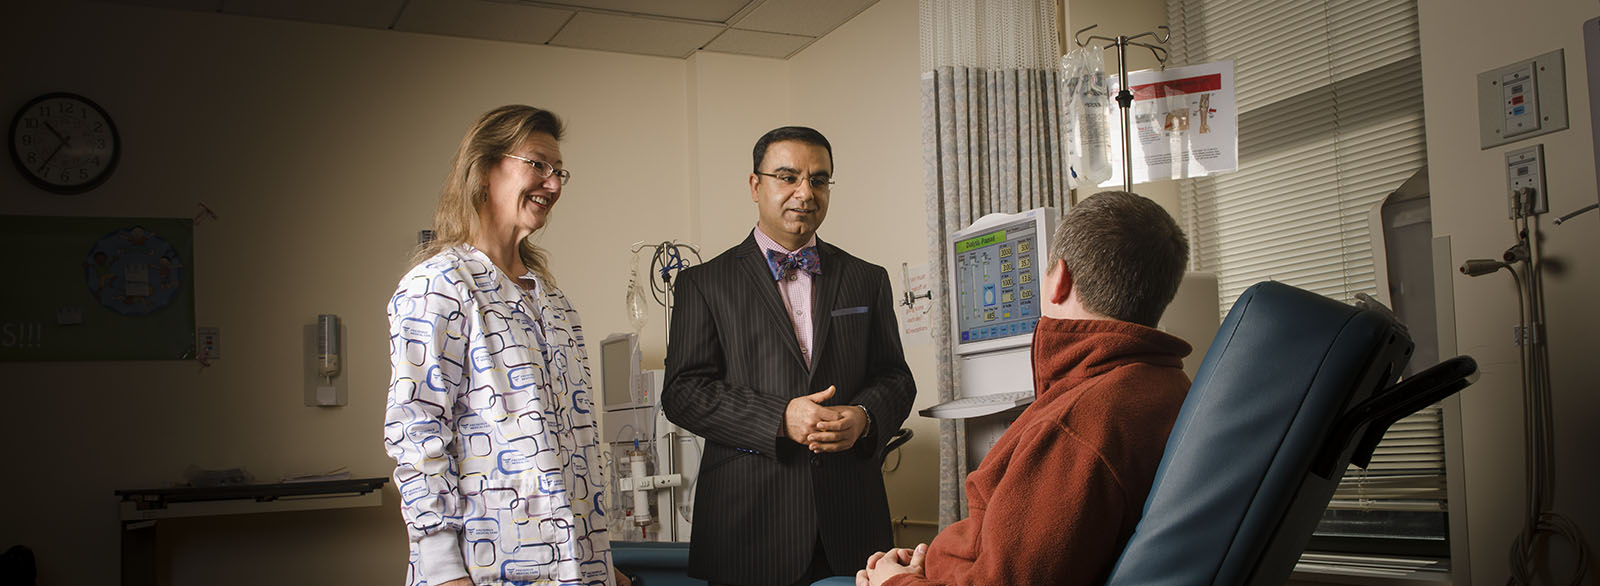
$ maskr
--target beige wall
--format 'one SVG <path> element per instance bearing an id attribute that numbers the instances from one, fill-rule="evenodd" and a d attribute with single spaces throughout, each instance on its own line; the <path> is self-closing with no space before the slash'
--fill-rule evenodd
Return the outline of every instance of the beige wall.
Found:
<path id="1" fill-rule="evenodd" d="M 1546 258 L 1563 266 L 1545 274 L 1553 394 L 1555 449 L 1555 510 L 1578 524 L 1592 545 L 1600 534 L 1600 474 L 1593 465 L 1593 448 L 1600 445 L 1600 395 L 1595 392 L 1593 331 L 1600 325 L 1594 303 L 1600 287 L 1600 215 L 1590 213 L 1562 226 L 1552 226 L 1548 220 L 1596 201 L 1596 181 L 1581 22 L 1600 15 L 1594 2 L 1567 0 L 1510 5 L 1492 0 L 1440 1 L 1420 1 L 1424 94 L 1435 235 L 1451 237 L 1452 267 L 1470 258 L 1493 258 L 1514 242 L 1507 218 L 1503 158 L 1506 151 L 1534 144 L 1544 144 L 1550 209 L 1543 228 Z M 1466 518 L 1450 520 L 1467 524 L 1472 584 L 1502 584 L 1508 575 L 1507 552 L 1523 521 L 1524 465 L 1522 410 L 1517 353 L 1509 330 L 1517 322 L 1516 299 L 1509 277 L 1499 274 L 1476 278 L 1453 275 L 1457 351 L 1477 359 L 1483 378 L 1461 393 L 1462 442 L 1466 456 L 1465 470 L 1450 470 L 1452 481 L 1465 480 Z M 1479 149 L 1475 80 L 1478 73 L 1561 48 L 1565 50 L 1570 129 L 1485 150 Z M 1566 582 L 1568 544 L 1557 541 L 1552 581 Z"/>
<path id="2" fill-rule="evenodd" d="M 558 278 L 582 314 L 591 341 L 628 327 L 623 309 L 627 248 L 633 240 L 682 237 L 687 227 L 686 84 L 683 61 L 102 4 L 6 2 L 0 10 L 0 70 L 7 74 L 0 98 L 8 113 L 36 94 L 66 89 L 89 96 L 113 113 L 126 151 L 116 174 L 101 189 L 75 197 L 48 196 L 10 172 L 0 174 L 0 214 L 187 217 L 203 201 L 221 217 L 195 228 L 198 323 L 221 327 L 223 357 L 203 373 L 195 364 L 170 362 L 0 364 L 7 394 L 8 481 L 0 484 L 0 544 L 29 543 L 37 550 L 45 584 L 116 584 L 118 529 L 113 489 L 168 485 L 188 467 L 247 467 L 259 480 L 347 465 L 357 477 L 389 475 L 379 433 L 387 375 L 385 303 L 404 268 L 417 230 L 426 227 L 456 143 L 474 117 L 497 104 L 525 102 L 557 110 L 570 125 L 563 156 L 575 175 L 544 238 Z M 264 515 L 165 524 L 163 542 L 173 583 L 399 583 L 405 568 L 405 543 L 391 489 L 382 510 Z M 343 316 L 349 405 L 335 410 L 301 405 L 302 327 L 322 312 Z M 662 339 L 659 313 L 646 338 Z"/>
<path id="3" fill-rule="evenodd" d="M 789 61 L 712 53 L 698 53 L 687 60 L 690 91 L 696 96 L 691 105 L 693 152 L 698 159 L 695 165 L 697 184 L 690 191 L 689 208 L 694 210 L 689 240 L 702 246 L 702 255 L 708 260 L 748 236 L 755 223 L 756 215 L 748 184 L 753 143 L 764 133 L 779 126 L 805 123 L 791 119 L 790 65 Z"/>
<path id="4" fill-rule="evenodd" d="M 221 328 L 223 358 L 202 372 L 194 364 L 145 362 L 0 364 L 9 390 L 7 444 L 42 446 L 18 451 L 10 466 L 30 481 L 0 483 L 0 542 L 33 545 L 47 584 L 114 584 L 119 537 L 113 489 L 168 485 L 188 467 L 247 467 L 259 480 L 347 465 L 358 478 L 389 474 L 378 433 L 387 374 L 384 307 L 418 230 L 425 227 L 456 143 L 475 115 L 502 103 L 529 103 L 553 109 L 569 123 L 562 153 L 575 175 L 543 239 L 559 281 L 582 314 L 590 342 L 629 328 L 623 308 L 630 243 L 676 239 L 701 245 L 709 258 L 744 237 L 755 218 L 746 183 L 750 145 L 761 132 L 784 123 L 816 126 L 834 139 L 845 175 L 823 236 L 887 267 L 925 262 L 921 215 L 920 133 L 916 110 L 915 0 L 885 0 L 790 61 L 707 54 L 676 60 L 103 4 L 37 0 L 0 5 L 0 70 L 7 74 L 0 102 L 12 110 L 40 92 L 67 90 L 90 96 L 113 114 L 123 136 L 125 156 L 110 182 L 76 197 L 47 196 L 12 173 L 0 174 L 0 214 L 187 217 L 203 201 L 221 217 L 196 226 L 197 322 Z M 165 522 L 161 537 L 164 575 L 170 583 L 364 583 L 398 582 L 404 570 L 404 539 L 391 487 L 383 508 Z M 348 407 L 323 410 L 301 406 L 302 328 L 322 312 L 344 317 Z M 934 518 L 936 429 L 926 425 L 890 484 L 896 516 Z M 642 341 L 646 367 L 659 367 L 665 348 L 662 310 L 653 307 Z M 928 380 L 931 348 L 907 345 L 918 380 Z"/>

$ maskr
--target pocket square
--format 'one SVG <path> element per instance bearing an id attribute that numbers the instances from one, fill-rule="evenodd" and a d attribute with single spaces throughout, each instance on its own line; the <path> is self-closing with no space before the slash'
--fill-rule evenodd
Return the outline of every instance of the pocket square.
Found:
<path id="1" fill-rule="evenodd" d="M 866 314 L 870 309 L 866 306 L 857 306 L 855 307 L 851 307 L 836 309 L 831 312 L 831 317 L 836 317 L 857 314 Z"/>

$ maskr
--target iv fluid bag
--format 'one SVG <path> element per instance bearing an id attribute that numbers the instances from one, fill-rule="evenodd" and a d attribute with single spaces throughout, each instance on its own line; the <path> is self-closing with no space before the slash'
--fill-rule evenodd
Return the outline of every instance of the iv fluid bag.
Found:
<path id="1" fill-rule="evenodd" d="M 1078 185 L 1095 186 L 1109 179 L 1113 173 L 1111 158 L 1110 98 L 1100 47 L 1092 46 L 1076 49 L 1063 56 L 1061 75 L 1064 84 L 1068 119 L 1065 124 L 1068 141 L 1068 161 Z"/>
<path id="2" fill-rule="evenodd" d="M 647 321 L 647 308 L 644 297 L 644 292 L 635 270 L 631 279 L 626 298 L 626 306 L 629 323 L 636 333 L 641 331 Z"/>

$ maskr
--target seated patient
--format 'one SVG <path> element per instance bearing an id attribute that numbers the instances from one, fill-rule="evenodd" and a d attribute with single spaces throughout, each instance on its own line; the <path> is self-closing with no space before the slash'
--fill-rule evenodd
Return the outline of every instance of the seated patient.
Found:
<path id="1" fill-rule="evenodd" d="M 1190 385 L 1180 360 L 1192 351 L 1189 343 L 1154 328 L 1178 288 L 1188 257 L 1187 239 L 1170 215 L 1147 198 L 1125 192 L 1101 192 L 1079 203 L 1061 220 L 1051 251 L 1051 263 L 1043 283 L 1043 315 L 1034 334 L 1032 353 L 1036 397 L 965 481 L 971 516 L 946 528 L 928 545 L 874 554 L 856 577 L 857 586 L 947 584 L 974 585 L 1067 585 L 1103 583 L 1137 524 L 1167 439 Z"/>

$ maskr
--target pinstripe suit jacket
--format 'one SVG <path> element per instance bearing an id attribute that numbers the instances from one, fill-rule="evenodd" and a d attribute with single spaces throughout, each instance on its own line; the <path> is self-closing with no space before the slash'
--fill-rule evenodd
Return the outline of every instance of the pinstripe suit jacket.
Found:
<path id="1" fill-rule="evenodd" d="M 689 575 L 728 584 L 788 584 L 802 577 L 819 536 L 835 574 L 849 574 L 863 566 L 868 555 L 892 547 L 888 507 L 877 452 L 907 416 L 916 393 L 902 350 L 887 271 L 818 240 L 822 271 L 813 280 L 814 364 L 808 369 L 764 255 L 752 236 L 705 264 L 684 270 L 677 278 L 662 403 L 669 420 L 708 440 L 697 479 Z M 828 405 L 860 404 L 870 411 L 873 429 L 848 452 L 816 455 L 783 436 L 782 421 L 788 401 L 826 388 L 837 387 Z"/>

